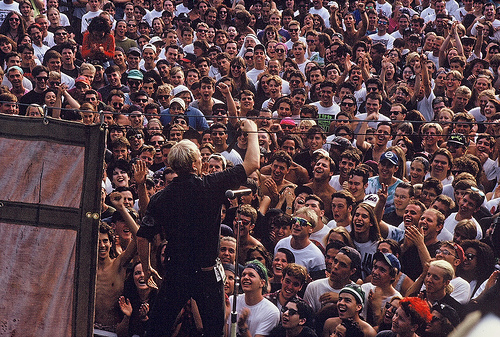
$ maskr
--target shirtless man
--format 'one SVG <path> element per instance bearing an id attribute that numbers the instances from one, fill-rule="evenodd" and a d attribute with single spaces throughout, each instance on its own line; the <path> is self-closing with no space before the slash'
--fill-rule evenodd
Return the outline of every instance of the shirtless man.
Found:
<path id="1" fill-rule="evenodd" d="M 249 233 L 255 228 L 255 224 L 257 219 L 257 212 L 254 208 L 249 205 L 241 205 L 241 207 L 235 218 L 233 222 L 233 226 L 236 231 L 238 216 L 241 222 L 240 224 L 240 241 L 238 249 L 238 260 L 241 265 L 245 264 L 248 249 L 252 248 L 256 246 L 261 246 L 263 245 Z"/>
<path id="2" fill-rule="evenodd" d="M 289 171 L 292 163 L 292 158 L 286 152 L 282 151 L 278 151 L 270 158 L 271 166 L 271 176 L 264 176 L 263 182 L 261 186 L 262 193 L 270 197 L 271 201 L 270 208 L 274 208 L 278 202 L 280 195 L 286 187 L 291 187 L 295 189 L 296 185 L 289 181 L 285 179 L 285 177 Z"/>
<path id="3" fill-rule="evenodd" d="M 325 207 L 325 215 L 328 219 L 332 219 L 332 209 L 331 205 L 332 199 L 332 194 L 336 192 L 334 188 L 330 186 L 329 182 L 334 172 L 335 168 L 335 164 L 331 158 L 324 156 L 320 156 L 316 161 L 313 170 L 313 175 L 312 182 L 304 185 L 311 187 L 315 195 L 319 196 L 323 200 Z"/>
<path id="4" fill-rule="evenodd" d="M 309 182 L 309 178 L 307 170 L 305 168 L 293 161 L 288 172 L 285 177 L 285 179 L 295 184 L 300 185 L 304 184 Z M 286 135 L 280 142 L 280 149 L 286 152 L 293 158 L 300 150 L 300 141 L 298 135 Z M 271 165 L 268 165 L 260 169 L 262 174 L 271 174 Z"/>
<path id="5" fill-rule="evenodd" d="M 126 265 L 131 259 L 136 251 L 136 241 L 132 240 L 125 250 L 116 257 L 114 252 L 111 249 L 113 245 L 113 232 L 111 227 L 102 222 L 99 228 L 98 255 L 98 263 L 96 289 L 95 314 L 95 328 L 113 332 L 119 322 L 119 314 L 118 299 L 122 295 L 126 276 Z M 110 197 L 113 205 L 122 216 L 133 235 L 137 234 L 138 226 L 128 212 L 123 202 L 123 198 L 120 193 L 113 192 Z"/>

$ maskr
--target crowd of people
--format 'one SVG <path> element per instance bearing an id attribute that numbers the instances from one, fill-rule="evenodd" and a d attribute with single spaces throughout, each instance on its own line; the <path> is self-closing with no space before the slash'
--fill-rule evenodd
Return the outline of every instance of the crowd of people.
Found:
<path id="1" fill-rule="evenodd" d="M 91 125 L 106 124 L 108 131 L 99 241 L 94 333 L 100 336 L 219 336 L 235 328 L 239 336 L 356 336 L 445 337 L 499 285 L 500 224 L 500 123 L 500 8 L 487 0 L 352 0 L 344 2 L 314 0 L 246 1 L 214 0 L 136 0 L 132 2 L 92 0 L 4 1 L 0 1 L 0 59 L 3 80 L 0 89 L 0 113 L 38 118 L 48 117 Z M 223 194 L 226 189 L 245 190 L 231 199 Z"/>

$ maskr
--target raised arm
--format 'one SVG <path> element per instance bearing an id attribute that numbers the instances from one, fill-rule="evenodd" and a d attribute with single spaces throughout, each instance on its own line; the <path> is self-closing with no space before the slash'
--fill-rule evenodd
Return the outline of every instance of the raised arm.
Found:
<path id="1" fill-rule="evenodd" d="M 138 160 L 133 166 L 134 174 L 134 178 L 137 186 L 137 190 L 139 198 L 138 205 L 139 203 L 139 212 L 141 216 L 144 216 L 147 206 L 149 203 L 149 196 L 147 192 L 146 185 L 146 177 L 148 170 L 146 163 L 142 160 Z"/>
<path id="2" fill-rule="evenodd" d="M 260 167 L 260 153 L 258 139 L 257 125 L 253 121 L 249 120 L 244 120 L 241 125 L 242 132 L 248 132 L 248 142 L 246 154 L 243 163 L 247 176 L 254 172 L 254 171 Z"/>
<path id="3" fill-rule="evenodd" d="M 125 251 L 116 258 L 119 259 L 121 267 L 125 267 L 125 264 L 129 262 L 136 252 L 137 245 L 136 242 L 136 235 L 139 228 L 136 222 L 132 217 L 127 209 L 124 204 L 124 199 L 120 192 L 111 192 L 110 199 L 112 204 L 120 214 L 133 235 L 134 239 L 129 243 Z"/>
<path id="4" fill-rule="evenodd" d="M 218 83 L 218 87 L 220 91 L 224 96 L 225 97 L 228 109 L 229 123 L 231 123 L 231 125 L 236 126 L 238 121 L 238 118 L 236 105 L 233 98 L 228 86 L 223 82 Z"/>

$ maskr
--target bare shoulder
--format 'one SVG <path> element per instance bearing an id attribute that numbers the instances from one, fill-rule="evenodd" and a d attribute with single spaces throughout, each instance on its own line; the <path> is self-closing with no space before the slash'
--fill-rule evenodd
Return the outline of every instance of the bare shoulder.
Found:
<path id="1" fill-rule="evenodd" d="M 377 334 L 376 330 L 369 324 L 367 322 L 363 321 L 361 321 L 360 324 L 360 326 L 363 332 L 365 337 L 375 337 Z"/>

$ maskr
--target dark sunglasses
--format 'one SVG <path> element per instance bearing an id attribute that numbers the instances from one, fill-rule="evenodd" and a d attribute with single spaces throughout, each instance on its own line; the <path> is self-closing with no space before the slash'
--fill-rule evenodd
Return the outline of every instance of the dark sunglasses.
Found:
<path id="1" fill-rule="evenodd" d="M 344 106 L 351 107 L 355 105 L 355 103 L 343 102 L 342 101 L 341 106 Z"/>
<path id="2" fill-rule="evenodd" d="M 289 315 L 293 316 L 294 315 L 298 314 L 298 311 L 294 309 L 290 308 L 289 308 L 285 306 L 281 308 L 282 313 L 286 313 L 288 310 Z"/>

